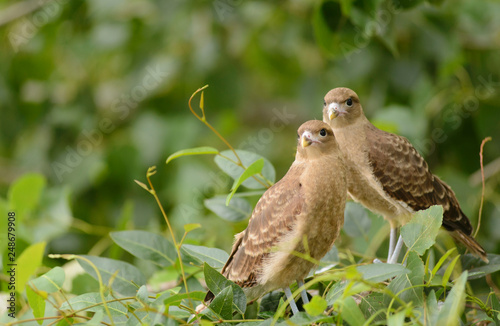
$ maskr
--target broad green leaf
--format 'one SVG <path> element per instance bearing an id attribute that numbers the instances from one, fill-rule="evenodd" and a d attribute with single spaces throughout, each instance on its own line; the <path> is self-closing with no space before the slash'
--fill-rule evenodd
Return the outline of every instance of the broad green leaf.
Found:
<path id="1" fill-rule="evenodd" d="M 362 326 L 366 321 L 362 312 L 352 297 L 346 297 L 342 303 L 341 314 L 344 320 L 348 322 L 350 326 Z"/>
<path id="2" fill-rule="evenodd" d="M 412 302 L 416 306 L 423 304 L 423 289 L 424 275 L 425 275 L 423 262 L 416 252 L 410 250 L 407 261 L 407 268 L 411 272 L 397 276 L 388 286 L 388 289 L 399 296 L 404 302 Z M 389 302 L 392 298 L 386 295 L 385 302 Z"/>
<path id="3" fill-rule="evenodd" d="M 227 287 L 217 294 L 209 306 L 210 309 L 223 319 L 228 320 L 232 320 L 233 293 L 233 289 L 231 286 L 227 286 Z"/>
<path id="4" fill-rule="evenodd" d="M 100 311 L 95 312 L 92 318 L 92 319 L 85 323 L 88 326 L 98 326 L 102 325 L 102 323 L 104 316 L 104 311 L 102 310 L 98 310 Z M 115 324 L 116 326 L 116 323 Z"/>
<path id="5" fill-rule="evenodd" d="M 369 281 L 374 282 L 381 282 L 388 279 L 401 275 L 406 274 L 411 272 L 409 269 L 399 264 L 393 264 L 379 263 L 377 264 L 373 264 L 357 266 L 356 269 L 362 274 L 363 278 Z"/>
<path id="6" fill-rule="evenodd" d="M 181 302 L 182 300 L 189 299 L 189 298 L 195 301 L 203 301 L 206 295 L 206 292 L 198 291 L 194 291 L 189 293 L 180 293 L 173 295 L 169 296 L 169 297 L 164 299 L 163 302 L 164 305 L 174 305 L 178 306 Z"/>
<path id="7" fill-rule="evenodd" d="M 399 311 L 398 313 L 390 315 L 387 319 L 387 325 L 390 326 L 402 326 L 404 325 L 405 315 L 405 311 L 403 310 L 404 311 Z"/>
<path id="8" fill-rule="evenodd" d="M 260 303 L 260 312 L 271 312 L 274 316 L 274 312 L 278 310 L 279 304 L 281 299 L 284 295 L 285 294 L 281 291 L 272 291 L 263 296 Z"/>
<path id="9" fill-rule="evenodd" d="M 160 266 L 165 267 L 174 264 L 176 257 L 176 251 L 174 245 L 170 243 L 167 239 L 160 235 L 145 231 L 134 230 L 132 231 L 121 231 L 109 233 L 114 242 L 133 255 L 139 258 L 151 261 Z"/>
<path id="10" fill-rule="evenodd" d="M 144 304 L 148 304 L 150 301 L 149 297 L 149 293 L 146 285 L 142 285 L 137 292 L 136 297 L 138 300 Z"/>
<path id="11" fill-rule="evenodd" d="M 218 154 L 219 152 L 218 150 L 212 147 L 203 146 L 205 147 L 200 147 L 181 150 L 174 153 L 169 156 L 166 161 L 167 164 L 171 161 L 177 158 L 182 156 L 201 155 L 214 154 Z"/>
<path id="12" fill-rule="evenodd" d="M 425 325 L 436 325 L 437 319 L 439 315 L 439 310 L 438 303 L 436 297 L 435 291 L 431 289 L 431 291 L 427 297 L 425 302 L 424 309 L 424 314 L 423 316 Z"/>
<path id="13" fill-rule="evenodd" d="M 239 178 L 234 181 L 230 194 L 227 196 L 226 201 L 226 206 L 228 206 L 231 199 L 241 184 L 245 181 L 252 176 L 261 172 L 263 167 L 264 167 L 264 160 L 265 159 L 261 158 L 251 164 L 239 177 Z"/>
<path id="14" fill-rule="evenodd" d="M 128 263 L 121 261 L 107 258 L 83 255 L 81 257 L 89 260 L 96 266 L 100 273 L 104 285 L 107 285 L 115 272 L 118 271 L 118 274 L 114 277 L 112 285 L 113 290 L 124 295 L 131 296 L 135 296 L 139 286 L 146 284 L 146 279 L 142 272 L 134 266 Z M 97 275 L 93 267 L 86 261 L 77 256 L 77 260 L 84 270 L 98 281 Z"/>
<path id="15" fill-rule="evenodd" d="M 442 223 L 443 211 L 441 206 L 436 205 L 426 209 L 428 210 L 419 211 L 412 217 L 411 221 L 401 228 L 401 234 L 408 250 L 416 251 L 421 256 L 435 243 L 435 239 Z"/>
<path id="16" fill-rule="evenodd" d="M 223 250 L 216 248 L 211 248 L 203 246 L 192 245 L 186 244 L 181 245 L 181 252 L 183 256 L 183 260 L 187 260 L 189 262 L 193 262 L 197 264 L 201 265 L 205 262 L 214 268 L 222 268 L 229 257 L 229 255 Z"/>
<path id="17" fill-rule="evenodd" d="M 454 326 L 460 324 L 460 317 L 465 307 L 465 287 L 468 273 L 465 270 L 461 275 L 455 282 L 453 287 L 445 300 L 444 305 L 441 307 L 436 325 L 445 326 Z"/>
<path id="18" fill-rule="evenodd" d="M 30 276 L 32 276 L 41 265 L 43 256 L 45 250 L 46 244 L 45 242 L 40 242 L 30 246 L 24 250 L 16 261 L 18 267 L 23 267 L 16 269 L 17 274 L 16 291 L 22 293 Z M 7 274 L 11 267 L 7 266 L 6 270 Z"/>
<path id="19" fill-rule="evenodd" d="M 62 310 L 83 310 L 92 312 L 103 311 L 106 313 L 104 306 L 101 299 L 100 293 L 87 293 L 70 299 L 62 304 L 60 308 Z M 110 296 L 105 297 L 106 303 L 111 315 L 116 316 L 127 316 L 127 309 L 124 305 L 119 302 L 114 301 L 115 299 Z"/>
<path id="20" fill-rule="evenodd" d="M 210 291 L 216 296 L 227 287 L 232 287 L 232 291 L 233 301 L 234 307 L 239 313 L 244 314 L 246 307 L 246 297 L 243 291 L 239 286 L 232 282 L 228 280 L 222 275 L 206 263 L 204 265 L 204 271 L 205 281 Z"/>
<path id="21" fill-rule="evenodd" d="M 500 270 L 500 264 L 491 264 L 491 263 L 486 265 L 471 269 L 469 271 L 470 276 L 467 278 L 470 280 L 480 278 L 498 271 Z"/>
<path id="22" fill-rule="evenodd" d="M 26 286 L 26 293 L 29 305 L 32 310 L 34 318 L 42 318 L 44 317 L 45 309 L 45 301 L 43 297 L 36 293 L 28 286 L 27 288 Z M 43 320 L 41 319 L 36 321 L 41 325 L 43 324 Z"/>
<path id="23" fill-rule="evenodd" d="M 10 205 L 10 209 L 17 213 L 17 222 L 20 223 L 24 218 L 23 212 L 30 211 L 39 205 L 42 192 L 46 185 L 46 179 L 43 175 L 36 173 L 28 173 L 17 179 L 10 187 L 8 193 L 8 198 Z"/>
<path id="24" fill-rule="evenodd" d="M 341 280 L 334 284 L 328 292 L 325 298 L 327 301 L 328 305 L 331 305 L 341 298 L 348 283 L 347 281 L 343 280 Z"/>
<path id="25" fill-rule="evenodd" d="M 382 293 L 373 292 L 369 294 L 364 296 L 359 296 L 360 301 L 359 307 L 363 313 L 365 317 L 370 323 L 375 322 L 382 320 L 385 320 L 385 315 L 387 308 L 384 302 L 384 297 Z"/>
<path id="26" fill-rule="evenodd" d="M 304 308 L 309 315 L 316 316 L 321 314 L 325 311 L 327 307 L 327 303 L 325 299 L 321 297 L 316 295 L 317 296 L 313 296 L 310 302 L 306 304 L 304 304 Z"/>
<path id="27" fill-rule="evenodd" d="M 252 207 L 249 202 L 245 199 L 236 197 L 233 197 L 229 204 L 230 205 L 226 205 L 226 197 L 213 197 L 215 198 L 206 199 L 204 202 L 205 206 L 214 213 L 225 220 L 233 222 L 237 222 L 249 218 L 252 213 Z"/>
<path id="28" fill-rule="evenodd" d="M 264 159 L 264 165 L 261 172 L 264 177 L 272 183 L 275 181 L 275 170 L 270 161 L 255 153 L 242 150 L 236 150 L 236 151 L 244 166 L 249 167 L 251 164 L 260 159 Z M 235 180 L 239 178 L 244 171 L 244 169 L 232 162 L 237 160 L 233 152 L 228 150 L 219 153 L 232 160 L 233 161 L 226 159 L 219 155 L 215 156 L 214 160 L 215 162 L 221 170 Z M 266 187 L 262 184 L 267 184 L 266 180 L 263 180 L 260 175 L 255 177 L 261 182 L 259 182 L 253 178 L 249 178 L 242 183 L 243 186 L 250 189 L 262 189 Z"/>
<path id="29" fill-rule="evenodd" d="M 344 225 L 343 229 L 348 236 L 353 237 L 367 237 L 369 231 L 371 227 L 371 220 L 368 215 L 364 207 L 357 203 L 351 202 L 347 202 L 344 214 Z"/>
<path id="30" fill-rule="evenodd" d="M 35 289 L 49 293 L 57 292 L 62 288 L 65 278 L 65 274 L 64 270 L 60 267 L 54 267 L 53 269 L 41 276 L 35 279 L 30 281 L 31 282 L 27 283 Z"/>

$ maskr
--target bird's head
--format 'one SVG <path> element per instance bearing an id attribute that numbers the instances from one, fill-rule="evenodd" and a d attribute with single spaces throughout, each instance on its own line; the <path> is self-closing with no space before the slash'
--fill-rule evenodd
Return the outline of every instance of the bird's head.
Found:
<path id="1" fill-rule="evenodd" d="M 323 114 L 323 120 L 334 128 L 344 125 L 350 124 L 356 120 L 356 118 L 363 115 L 363 111 L 358 97 L 355 92 L 348 88 L 339 87 L 331 90 L 326 95 L 324 99 Z"/>
<path id="2" fill-rule="evenodd" d="M 328 124 L 318 120 L 312 120 L 304 123 L 299 127 L 298 132 L 297 158 L 313 158 L 320 155 L 332 153 L 338 149 L 338 146 L 331 128 Z"/>

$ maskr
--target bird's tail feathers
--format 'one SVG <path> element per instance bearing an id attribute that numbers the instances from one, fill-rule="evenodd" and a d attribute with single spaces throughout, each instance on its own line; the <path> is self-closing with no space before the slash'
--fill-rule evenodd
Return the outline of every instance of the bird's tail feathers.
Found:
<path id="1" fill-rule="evenodd" d="M 463 232 L 459 230 L 454 231 L 449 234 L 457 241 L 463 244 L 475 255 L 479 257 L 484 261 L 487 263 L 489 262 L 486 251 L 482 248 L 482 247 L 472 236 L 468 235 Z"/>

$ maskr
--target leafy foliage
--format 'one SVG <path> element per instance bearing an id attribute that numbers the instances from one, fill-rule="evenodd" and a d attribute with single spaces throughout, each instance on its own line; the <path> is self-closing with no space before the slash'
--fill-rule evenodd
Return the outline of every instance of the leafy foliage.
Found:
<path id="1" fill-rule="evenodd" d="M 0 3 L 0 27 L 5 36 L 0 42 L 0 156 L 0 215 L 16 212 L 16 251 L 8 252 L 9 237 L 0 237 L 3 267 L 12 253 L 19 267 L 16 282 L 17 324 L 161 325 L 235 323 L 261 325 L 284 324 L 391 325 L 417 324 L 440 325 L 500 323 L 499 288 L 500 232 L 496 222 L 500 216 L 498 159 L 500 155 L 499 100 L 499 3 L 468 0 L 369 1 L 265 2 L 215 0 L 201 3 L 190 1 L 126 1 L 121 3 L 93 1 Z M 418 213 L 401 231 L 408 250 L 402 265 L 372 264 L 372 260 L 387 253 L 387 224 L 357 204 L 348 202 L 341 239 L 305 283 L 312 300 L 292 317 L 280 290 L 248 306 L 244 291 L 218 273 L 227 259 L 233 233 L 241 231 L 258 197 L 284 173 L 292 160 L 295 129 L 305 120 L 321 117 L 321 98 L 329 88 L 346 85 L 360 94 L 367 115 L 379 128 L 407 136 L 428 161 L 433 171 L 451 185 L 489 254 L 489 265 L 457 248 L 446 234 L 438 231 L 443 213 L 439 205 Z M 186 90 L 194 89 L 202 80 L 212 83 L 205 106 L 204 86 L 189 101 L 190 112 L 214 134 L 205 133 L 185 108 Z M 485 184 L 483 199 L 477 155 L 481 140 L 488 135 L 494 140 L 484 148 Z M 167 164 L 152 182 L 156 169 L 148 169 L 147 182 L 134 182 L 146 167 L 166 160 Z M 200 314 L 195 311 L 207 294 L 205 284 L 216 296 Z M 2 291 L 7 293 L 9 274 L 2 275 Z M 201 92 L 199 108 L 194 109 L 190 102 Z M 0 234 L 9 234 L 7 223 L 0 223 Z M 3 314 L 1 324 L 15 321 Z M 214 164 L 205 156 L 214 155 Z"/>

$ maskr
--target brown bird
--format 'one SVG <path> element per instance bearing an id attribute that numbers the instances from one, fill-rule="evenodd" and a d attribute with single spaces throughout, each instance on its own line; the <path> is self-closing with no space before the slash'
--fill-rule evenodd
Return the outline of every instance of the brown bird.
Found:
<path id="1" fill-rule="evenodd" d="M 397 229 L 408 221 L 414 212 L 426 209 L 433 205 L 442 205 L 444 213 L 442 225 L 454 239 L 463 244 L 472 252 L 487 262 L 487 253 L 472 236 L 473 229 L 469 220 L 462 211 L 453 191 L 447 184 L 431 173 L 426 162 L 406 138 L 377 129 L 365 116 L 359 98 L 355 92 L 347 88 L 335 88 L 327 93 L 324 99 L 323 118 L 332 128 L 345 160 L 347 171 L 348 191 L 351 197 L 372 211 L 381 215 L 390 222 L 391 228 L 388 262 L 396 263 L 403 243 L 400 236 L 396 246 Z"/>
<path id="2" fill-rule="evenodd" d="M 258 202 L 253 212 L 246 230 L 236 235 L 230 256 L 222 270 L 223 275 L 243 288 L 249 301 L 255 300 L 267 292 L 280 288 L 284 289 L 294 314 L 298 312 L 289 286 L 295 279 L 302 288 L 303 280 L 316 263 L 299 257 L 295 253 L 305 254 L 318 262 L 329 250 L 338 236 L 344 220 L 344 211 L 347 192 L 343 159 L 331 128 L 325 122 L 314 120 L 304 123 L 298 130 L 298 142 L 295 160 L 284 177 L 265 192 Z M 304 303 L 308 302 L 305 290 L 301 293 Z M 214 297 L 210 291 L 204 301 L 209 301 Z"/>

